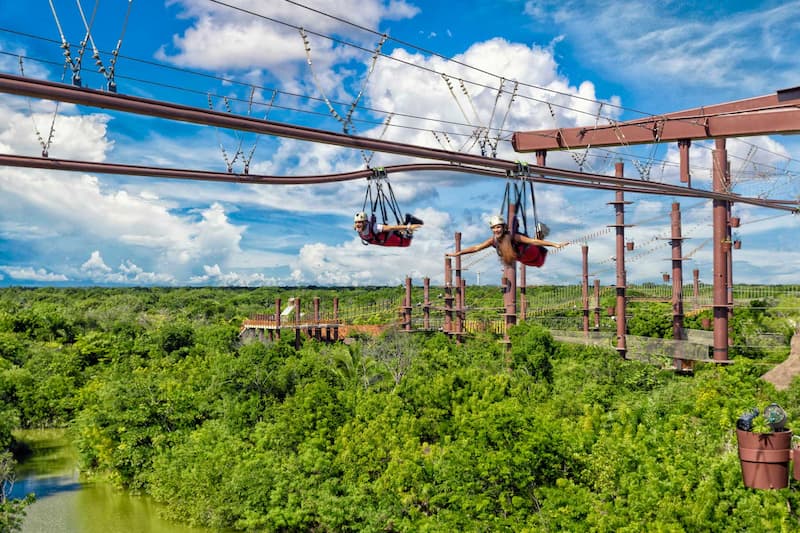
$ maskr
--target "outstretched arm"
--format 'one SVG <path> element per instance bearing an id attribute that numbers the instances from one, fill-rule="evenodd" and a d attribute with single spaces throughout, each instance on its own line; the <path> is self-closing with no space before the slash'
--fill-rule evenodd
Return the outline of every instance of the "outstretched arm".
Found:
<path id="1" fill-rule="evenodd" d="M 513 237 L 516 242 L 520 242 L 525 244 L 529 244 L 541 246 L 551 247 L 559 249 L 570 243 L 566 242 L 558 242 L 539 239 L 532 238 L 521 234 L 517 234 Z"/>
<path id="2" fill-rule="evenodd" d="M 492 245 L 493 238 L 490 238 L 485 241 L 481 243 L 465 248 L 464 248 L 457 252 L 450 252 L 446 254 L 446 256 L 455 257 L 460 255 L 473 253 L 487 248 Z"/>
<path id="3" fill-rule="evenodd" d="M 376 228 L 378 232 L 383 231 L 409 231 L 413 232 L 423 226 L 423 224 L 393 225 L 389 225 L 379 224 L 377 228 Z"/>

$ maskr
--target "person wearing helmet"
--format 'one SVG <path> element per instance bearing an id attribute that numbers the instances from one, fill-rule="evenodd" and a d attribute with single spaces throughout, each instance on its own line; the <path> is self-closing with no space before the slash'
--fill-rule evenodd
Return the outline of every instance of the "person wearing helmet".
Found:
<path id="1" fill-rule="evenodd" d="M 475 245 L 467 247 L 457 252 L 450 252 L 445 255 L 452 257 L 473 253 L 493 246 L 504 263 L 510 265 L 517 261 L 529 266 L 540 267 L 544 264 L 549 247 L 560 249 L 569 243 L 544 240 L 549 233 L 549 228 L 543 224 L 537 224 L 537 238 L 532 238 L 520 233 L 516 233 L 512 236 L 502 215 L 492 215 L 489 220 L 488 224 L 492 231 L 492 236 L 485 241 Z"/>
<path id="2" fill-rule="evenodd" d="M 423 226 L 423 221 L 406 213 L 404 225 L 390 225 L 377 223 L 374 214 L 370 219 L 365 212 L 357 212 L 354 217 L 354 228 L 365 245 L 372 244 L 384 246 L 399 247 L 406 247 L 410 245 L 413 236 L 413 232 Z"/>

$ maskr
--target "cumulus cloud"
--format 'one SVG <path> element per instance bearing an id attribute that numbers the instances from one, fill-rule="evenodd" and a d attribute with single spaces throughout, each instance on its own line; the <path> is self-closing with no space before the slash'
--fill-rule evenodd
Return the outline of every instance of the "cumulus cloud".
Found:
<path id="1" fill-rule="evenodd" d="M 103 260 L 99 251 L 93 251 L 89 259 L 81 265 L 81 270 L 89 272 L 100 272 L 102 273 L 111 271 L 111 268 L 107 266 Z"/>
<path id="2" fill-rule="evenodd" d="M 53 282 L 62 282 L 70 280 L 64 275 L 51 272 L 43 268 L 23 267 L 0 266 L 0 269 L 6 272 L 9 277 L 13 281 Z"/>
<path id="3" fill-rule="evenodd" d="M 235 83 L 220 83 L 210 101 L 215 110 L 224 111 L 223 93 L 236 112 L 245 113 L 249 96 L 268 102 L 272 86 L 313 98 L 278 98 L 269 119 L 313 121 L 334 132 L 344 128 L 322 101 L 323 94 L 335 101 L 342 116 L 363 87 L 359 109 L 347 127 L 354 134 L 426 146 L 518 159 L 508 143 L 510 132 L 594 124 L 599 118 L 621 119 L 620 96 L 601 93 L 595 80 L 568 76 L 557 49 L 567 44 L 579 50 L 582 61 L 612 69 L 623 83 L 653 82 L 653 71 L 672 81 L 698 82 L 685 72 L 702 72 L 718 85 L 737 78 L 734 71 L 764 51 L 744 50 L 740 37 L 760 22 L 765 28 L 765 42 L 788 7 L 752 11 L 712 25 L 708 34 L 661 6 L 652 11 L 607 3 L 529 1 L 524 8 L 530 18 L 554 27 L 545 44 L 525 44 L 498 37 L 476 42 L 453 55 L 455 61 L 396 45 L 385 50 L 390 56 L 371 60 L 378 36 L 286 2 L 238 1 L 239 10 L 199 0 L 169 1 L 168 7 L 181 13 L 183 28 L 163 40 L 155 55 L 162 60 L 258 85 L 256 89 Z M 0 168 L 0 234 L 15 248 L 30 253 L 5 269 L 8 276 L 40 276 L 42 281 L 89 280 L 95 283 L 252 285 L 285 284 L 361 285 L 402 283 L 406 275 L 443 281 L 443 253 L 453 247 L 453 233 L 460 230 L 465 246 L 487 238 L 486 218 L 500 209 L 503 181 L 449 172 L 390 176 L 400 207 L 426 220 L 409 250 L 363 246 L 351 231 L 352 214 L 363 206 L 367 180 L 310 186 L 236 185 Z M 47 147 L 50 157 L 225 170 L 221 146 L 240 172 L 244 153 L 257 146 L 249 169 L 252 174 L 289 175 L 324 174 L 410 162 L 407 157 L 197 126 L 166 125 L 161 121 L 90 111 L 70 105 L 11 97 L 0 101 L 0 152 L 38 156 L 54 122 L 53 140 Z M 614 214 L 597 193 L 536 186 L 539 213 L 560 240 L 574 240 L 576 244 L 550 256 L 548 268 L 529 271 L 529 281 L 574 283 L 570 273 L 581 271 L 580 242 L 589 242 L 593 259 L 615 254 L 615 242 L 606 229 Z M 631 265 L 631 278 L 657 277 L 670 250 L 663 250 L 669 199 L 636 198 L 628 213 L 635 225 L 626 232 L 644 258 Z M 787 168 L 791 151 L 767 138 L 728 144 L 736 190 L 757 192 L 764 185 L 754 167 Z M 313 6 L 370 28 L 415 17 L 420 10 L 406 1 L 325 1 Z M 548 154 L 549 165 L 613 173 L 614 151 Z M 678 151 L 671 145 L 655 153 L 664 164 L 649 167 L 648 179 L 677 183 Z M 692 148 L 693 184 L 709 186 L 712 143 L 697 143 Z M 359 44 L 361 51 L 307 31 L 312 69 L 298 29 L 271 22 L 265 16 Z M 471 282 L 482 268 L 484 283 L 499 272 L 497 259 L 489 254 L 465 273 Z M 782 223 L 769 220 L 741 227 L 742 235 L 761 237 Z M 708 221 L 687 207 L 686 229 L 708 229 Z M 769 55 L 784 65 L 796 60 L 779 53 L 780 41 L 773 38 Z M 759 210 L 736 206 L 746 220 L 764 216 Z M 749 250 L 737 257 L 747 267 L 758 264 Z M 694 253 L 698 262 L 711 256 L 707 247 Z M 787 177 L 783 191 L 797 192 Z M 633 176 L 642 170 L 627 166 L 626 175 Z M 735 51 L 736 63 L 722 60 Z M 374 66 L 366 86 L 363 73 Z M 264 105 L 252 115 L 267 113 Z"/>

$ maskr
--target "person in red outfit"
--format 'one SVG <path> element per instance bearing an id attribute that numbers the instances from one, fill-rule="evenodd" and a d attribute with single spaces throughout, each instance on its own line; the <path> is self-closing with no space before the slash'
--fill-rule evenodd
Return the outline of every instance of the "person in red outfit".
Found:
<path id="1" fill-rule="evenodd" d="M 423 222 L 409 214 L 406 215 L 404 225 L 390 225 L 377 223 L 374 216 L 370 219 L 365 212 L 357 212 L 354 217 L 354 229 L 358 234 L 364 244 L 369 244 L 394 247 L 408 247 L 411 243 L 413 236 L 413 232 L 423 226 Z"/>

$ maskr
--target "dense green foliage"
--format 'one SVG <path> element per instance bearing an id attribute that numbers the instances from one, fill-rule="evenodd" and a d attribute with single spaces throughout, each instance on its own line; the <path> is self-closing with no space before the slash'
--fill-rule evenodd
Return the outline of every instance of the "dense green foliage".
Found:
<path id="1" fill-rule="evenodd" d="M 613 349 L 556 343 L 547 331 L 529 321 L 512 330 L 510 351 L 494 337 L 478 336 L 458 345 L 442 334 L 388 334 L 349 345 L 307 341 L 299 350 L 287 341 L 239 343 L 240 320 L 253 313 L 266 312 L 274 297 L 289 297 L 277 289 L 6 289 L 0 293 L 0 447 L 9 446 L 13 427 L 69 426 L 86 473 L 108 476 L 124 487 L 148 493 L 165 504 L 174 519 L 217 528 L 275 531 L 784 531 L 799 529 L 797 486 L 775 491 L 756 491 L 743 487 L 734 432 L 735 420 L 743 411 L 775 401 L 786 407 L 791 421 L 800 418 L 800 382 L 781 392 L 759 378 L 768 368 L 758 353 L 743 353 L 729 366 L 700 365 L 693 376 L 681 376 L 642 363 L 621 360 Z M 788 334 L 786 323 L 764 303 L 742 313 L 736 329 L 744 339 L 749 328 Z M 361 290 L 337 291 L 341 302 L 396 298 L 402 289 Z M 640 321 L 641 334 L 658 335 L 670 315 L 657 306 Z M 309 290 L 303 298 L 324 292 Z"/>

